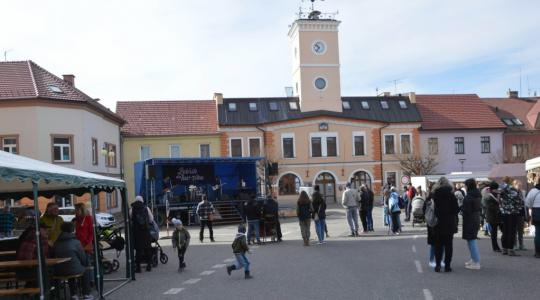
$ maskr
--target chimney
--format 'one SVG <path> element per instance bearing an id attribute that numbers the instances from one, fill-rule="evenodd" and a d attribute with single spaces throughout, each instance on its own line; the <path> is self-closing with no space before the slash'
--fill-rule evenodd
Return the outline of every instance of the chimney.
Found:
<path id="1" fill-rule="evenodd" d="M 519 96 L 518 91 L 514 91 L 510 89 L 509 89 L 507 93 L 508 98 L 518 98 Z"/>
<path id="2" fill-rule="evenodd" d="M 213 99 L 216 103 L 217 105 L 222 104 L 223 104 L 223 94 L 221 93 L 214 93 Z"/>
<path id="3" fill-rule="evenodd" d="M 383 96 L 386 97 L 390 97 L 391 95 L 391 93 L 389 92 L 383 92 Z"/>
<path id="4" fill-rule="evenodd" d="M 63 75 L 63 80 L 69 84 L 69 85 L 74 87 L 75 85 L 75 75 L 69 74 L 65 74 L 67 75 Z"/>
<path id="5" fill-rule="evenodd" d="M 412 103 L 416 103 L 416 96 L 415 92 L 409 92 L 408 94 L 410 102 Z"/>

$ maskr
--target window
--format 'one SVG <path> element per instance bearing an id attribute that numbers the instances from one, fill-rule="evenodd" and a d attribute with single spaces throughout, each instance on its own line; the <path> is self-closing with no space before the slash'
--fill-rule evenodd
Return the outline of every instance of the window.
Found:
<path id="1" fill-rule="evenodd" d="M 430 155 L 438 155 L 438 138 L 428 138 L 428 150 Z"/>
<path id="2" fill-rule="evenodd" d="M 455 137 L 455 154 L 463 154 L 465 153 L 464 142 L 464 137 Z"/>
<path id="3" fill-rule="evenodd" d="M 361 156 L 365 155 L 365 136 L 363 135 L 354 135 L 354 155 L 357 156 Z"/>
<path id="4" fill-rule="evenodd" d="M 210 156 L 210 144 L 200 144 L 199 147 L 200 153 L 200 157 L 203 158 L 209 158 Z"/>
<path id="5" fill-rule="evenodd" d="M 93 138 L 91 139 L 92 147 L 92 164 L 94 165 L 98 165 L 98 147 L 98 143 L 97 139 Z"/>
<path id="6" fill-rule="evenodd" d="M 250 138 L 249 141 L 249 151 L 250 157 L 260 157 L 261 155 L 261 139 L 259 138 Z"/>
<path id="7" fill-rule="evenodd" d="M 69 163 L 73 162 L 72 158 L 72 142 L 73 136 L 57 135 L 59 136 L 52 136 L 52 142 L 53 162 Z"/>
<path id="8" fill-rule="evenodd" d="M 174 144 L 169 146 L 170 158 L 179 158 L 181 155 L 181 149 L 180 145 L 176 144 Z"/>
<path id="9" fill-rule="evenodd" d="M 311 157 L 336 157 L 338 153 L 337 140 L 337 133 L 317 133 L 315 134 L 311 134 Z"/>
<path id="10" fill-rule="evenodd" d="M 323 90 L 325 89 L 327 85 L 326 80 L 320 77 L 316 79 L 314 83 L 315 87 L 319 90 Z"/>
<path id="11" fill-rule="evenodd" d="M 254 102 L 250 102 L 249 105 L 249 111 L 255 111 L 259 110 L 257 108 L 257 103 Z"/>
<path id="12" fill-rule="evenodd" d="M 105 147 L 107 150 L 106 163 L 106 167 L 116 167 L 116 145 L 109 143 L 105 143 Z"/>
<path id="13" fill-rule="evenodd" d="M 490 137 L 488 136 L 482 136 L 481 139 L 481 153 L 490 153 Z"/>
<path id="14" fill-rule="evenodd" d="M 292 110 L 298 110 L 298 103 L 296 102 L 292 101 L 290 102 L 289 103 L 289 109 Z"/>
<path id="15" fill-rule="evenodd" d="M 530 158 L 529 155 L 529 144 L 513 144 L 512 147 L 512 158 L 515 160 L 521 160 L 523 161 Z"/>
<path id="16" fill-rule="evenodd" d="M 280 179 L 278 185 L 279 191 L 279 195 L 298 195 L 301 183 L 299 178 L 296 175 L 292 174 L 284 174 Z"/>
<path id="17" fill-rule="evenodd" d="M 385 172 L 386 176 L 386 183 L 391 186 L 396 187 L 397 187 L 397 172 Z"/>
<path id="18" fill-rule="evenodd" d="M 282 137 L 282 149 L 283 157 L 286 158 L 293 158 L 295 157 L 294 140 L 294 135 L 290 134 L 283 134 Z"/>
<path id="19" fill-rule="evenodd" d="M 116 192 L 111 192 L 113 193 L 106 193 L 106 200 L 107 208 L 109 209 L 113 208 L 117 208 L 118 207 L 118 203 L 116 195 Z"/>
<path id="20" fill-rule="evenodd" d="M 13 154 L 17 154 L 19 153 L 18 148 L 18 136 L 0 136 L 0 140 L 2 148 L 3 151 L 8 152 Z"/>
<path id="21" fill-rule="evenodd" d="M 362 109 L 367 110 L 371 109 L 370 108 L 369 103 L 366 101 L 361 101 L 361 103 Z"/>
<path id="22" fill-rule="evenodd" d="M 394 135 L 385 135 L 384 138 L 384 146 L 385 154 L 395 154 L 395 146 Z"/>
<path id="23" fill-rule="evenodd" d="M 61 89 L 57 86 L 53 85 L 49 85 L 48 87 L 50 91 L 54 92 L 55 93 L 64 93 L 62 89 Z"/>
<path id="24" fill-rule="evenodd" d="M 389 106 L 387 101 L 385 100 L 381 100 L 380 102 L 382 109 L 386 110 L 389 109 Z"/>
<path id="25" fill-rule="evenodd" d="M 229 103 L 228 104 L 228 111 L 232 112 L 236 112 L 237 111 L 237 107 L 236 103 L 232 102 L 231 102 Z"/>
<path id="26" fill-rule="evenodd" d="M 141 160 L 145 160 L 151 158 L 151 149 L 149 145 L 142 145 L 140 148 L 140 158 Z"/>
<path id="27" fill-rule="evenodd" d="M 398 102 L 401 109 L 407 109 L 407 102 L 403 100 L 401 100 Z"/>
<path id="28" fill-rule="evenodd" d="M 311 140 L 312 157 L 322 157 L 322 138 L 320 137 L 312 137 Z"/>
<path id="29" fill-rule="evenodd" d="M 277 102 L 276 102 L 273 101 L 269 103 L 269 107 L 270 111 L 277 111 L 278 109 L 278 107 Z"/>
<path id="30" fill-rule="evenodd" d="M 240 157 L 244 156 L 241 154 L 243 153 L 242 148 L 242 139 L 240 138 L 230 139 L 230 144 L 231 150 L 230 148 L 231 157 Z"/>
<path id="31" fill-rule="evenodd" d="M 511 119 L 505 118 L 503 118 L 502 121 L 508 126 L 513 126 L 514 124 Z"/>
<path id="32" fill-rule="evenodd" d="M 352 109 L 351 108 L 350 102 L 348 101 L 342 101 L 342 103 L 343 109 L 348 110 Z"/>
<path id="33" fill-rule="evenodd" d="M 400 136 L 401 142 L 401 153 L 404 154 L 411 154 L 411 135 L 407 134 L 404 134 Z"/>
<path id="34" fill-rule="evenodd" d="M 520 120 L 521 119 L 515 118 L 511 120 L 513 121 L 513 123 L 518 126 L 521 126 L 525 124 Z"/>

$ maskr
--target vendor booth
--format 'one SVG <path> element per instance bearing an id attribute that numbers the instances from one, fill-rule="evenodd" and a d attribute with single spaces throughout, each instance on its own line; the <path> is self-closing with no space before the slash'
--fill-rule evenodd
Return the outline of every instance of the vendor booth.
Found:
<path id="1" fill-rule="evenodd" d="M 540 157 L 537 157 L 526 161 L 525 166 L 525 167 L 527 174 L 527 179 L 528 181 L 531 185 L 535 185 L 537 183 L 538 179 L 540 176 Z"/>
<path id="2" fill-rule="evenodd" d="M 81 196 L 87 193 L 91 194 L 91 210 L 94 221 L 93 255 L 95 279 L 95 286 L 99 298 L 106 296 L 135 278 L 132 263 L 133 252 L 130 233 L 128 203 L 126 197 L 125 182 L 117 178 L 107 177 L 43 162 L 25 157 L 0 151 L 0 200 L 17 199 L 27 197 L 33 199 L 35 216 L 40 216 L 39 205 L 39 196 L 49 198 L 55 195 L 74 195 Z M 120 190 L 122 197 L 121 201 L 126 244 L 125 259 L 125 277 L 112 280 L 121 282 L 118 286 L 113 287 L 108 291 L 104 291 L 103 284 L 101 259 L 98 255 L 99 251 L 99 243 L 96 233 L 97 228 L 96 215 L 96 194 L 103 191 L 110 192 Z M 41 243 L 37 243 L 36 280 L 39 284 L 39 293 L 40 299 L 49 299 L 49 284 L 47 267 L 51 263 L 44 257 Z M 39 218 L 34 218 L 37 240 L 40 241 Z"/>

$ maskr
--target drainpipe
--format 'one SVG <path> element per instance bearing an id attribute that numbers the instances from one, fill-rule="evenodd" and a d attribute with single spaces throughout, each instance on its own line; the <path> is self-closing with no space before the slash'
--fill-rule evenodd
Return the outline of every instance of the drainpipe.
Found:
<path id="1" fill-rule="evenodd" d="M 268 154 L 266 145 L 266 141 L 265 136 L 266 130 L 258 126 L 255 126 L 255 128 L 263 133 L 262 138 L 263 148 L 265 153 L 264 153 L 266 158 L 265 161 L 266 166 L 265 169 L 265 193 L 264 197 L 266 198 L 267 195 L 270 190 L 271 192 L 271 184 L 269 180 L 268 181 L 269 176 L 268 171 L 268 162 L 267 164 L 268 158 Z"/>
<path id="2" fill-rule="evenodd" d="M 384 178 L 383 159 L 383 142 L 384 144 L 382 130 L 390 126 L 390 123 L 387 123 L 379 129 L 380 145 L 380 159 L 381 177 L 381 190 L 384 185 Z"/>

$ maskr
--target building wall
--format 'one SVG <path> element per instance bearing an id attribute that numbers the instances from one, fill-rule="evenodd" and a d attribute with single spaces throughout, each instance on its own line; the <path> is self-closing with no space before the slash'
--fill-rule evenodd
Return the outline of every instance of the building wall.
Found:
<path id="1" fill-rule="evenodd" d="M 136 195 L 134 195 L 134 163 L 141 160 L 140 151 L 142 145 L 149 145 L 151 150 L 150 157 L 170 157 L 170 145 L 176 144 L 180 145 L 181 151 L 181 157 L 200 157 L 199 144 L 210 144 L 210 155 L 213 157 L 219 157 L 221 152 L 220 135 L 209 135 L 207 136 L 184 136 L 162 137 L 123 137 L 124 170 L 125 179 L 128 192 L 128 198 L 131 202 Z"/>
<path id="2" fill-rule="evenodd" d="M 527 131 L 525 132 L 506 132 L 504 135 L 504 154 L 502 158 L 505 162 L 523 162 L 525 160 L 540 156 L 540 131 Z M 528 157 L 513 157 L 513 151 L 512 149 L 515 144 L 527 145 L 529 149 L 529 153 Z"/>
<path id="3" fill-rule="evenodd" d="M 429 155 L 428 142 L 428 138 L 438 138 L 438 155 L 434 155 L 438 162 L 435 174 L 447 174 L 453 172 L 458 172 L 462 171 L 462 167 L 460 159 L 465 159 L 463 166 L 463 171 L 489 171 L 494 163 L 497 155 L 503 152 L 503 130 L 460 130 L 450 131 L 420 131 L 420 137 L 421 151 L 423 155 Z M 454 137 L 464 137 L 465 154 L 455 154 Z M 481 153 L 481 136 L 490 136 L 491 149 L 490 153 Z"/>
<path id="4" fill-rule="evenodd" d="M 380 193 L 381 183 L 381 147 L 379 133 L 382 124 L 374 122 L 367 122 L 330 118 L 315 118 L 269 125 L 263 128 L 266 132 L 262 135 L 265 139 L 267 157 L 270 161 L 279 163 L 279 174 L 271 178 L 275 193 L 277 194 L 279 179 L 286 174 L 293 174 L 299 178 L 302 186 L 313 186 L 321 173 L 330 173 L 335 180 L 336 199 L 340 201 L 342 192 L 346 184 L 357 171 L 366 171 L 371 178 L 373 188 L 376 193 Z M 413 124 L 392 125 L 382 130 L 382 134 L 391 134 L 396 136 L 396 155 L 382 155 L 383 161 L 383 171 L 385 176 L 390 172 L 396 172 L 396 179 L 398 187 L 402 187 L 399 182 L 402 175 L 399 164 L 400 151 L 399 142 L 399 134 L 411 134 L 412 152 L 417 154 L 420 148 L 414 145 L 419 141 L 417 128 L 419 124 Z M 337 157 L 311 157 L 311 134 L 337 134 Z M 258 136 L 261 132 L 255 128 L 245 128 L 222 127 L 229 140 L 234 137 L 243 138 L 243 153 L 247 153 L 246 142 L 247 137 Z M 365 156 L 353 156 L 353 132 L 356 134 L 361 133 L 365 136 Z M 294 136 L 295 158 L 283 158 L 282 138 L 287 136 Z M 296 201 L 299 195 L 292 195 L 286 196 L 278 195 L 280 203 L 293 205 Z M 328 123 L 328 131 L 319 131 L 319 123 Z"/>

